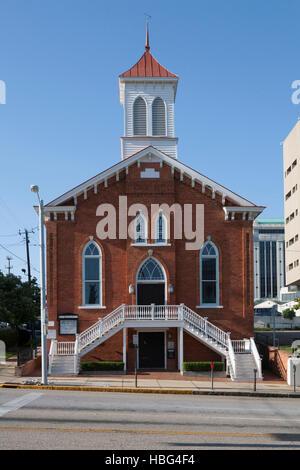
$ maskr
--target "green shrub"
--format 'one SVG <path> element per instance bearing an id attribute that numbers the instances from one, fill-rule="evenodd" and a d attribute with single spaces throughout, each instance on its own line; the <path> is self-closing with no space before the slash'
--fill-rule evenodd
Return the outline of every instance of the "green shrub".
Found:
<path id="1" fill-rule="evenodd" d="M 110 361 L 112 362 L 106 361 L 102 361 L 100 362 L 82 362 L 81 365 L 81 370 L 84 371 L 123 371 L 124 369 L 124 363 L 122 362 L 116 362 Z"/>
<path id="2" fill-rule="evenodd" d="M 211 369 L 211 362 L 183 362 L 183 370 L 186 371 L 210 371 Z M 224 363 L 222 362 L 214 362 L 214 371 L 224 371 Z"/>
<path id="3" fill-rule="evenodd" d="M 282 312 L 282 317 L 289 320 L 293 320 L 294 316 L 295 318 L 295 313 L 294 309 L 290 308 L 286 309 Z"/>

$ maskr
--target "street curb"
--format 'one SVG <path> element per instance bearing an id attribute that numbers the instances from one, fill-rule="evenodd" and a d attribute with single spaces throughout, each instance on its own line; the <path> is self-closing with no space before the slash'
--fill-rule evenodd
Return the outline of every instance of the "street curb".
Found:
<path id="1" fill-rule="evenodd" d="M 300 398 L 300 393 L 288 392 L 285 393 L 240 391 L 228 391 L 206 390 L 183 390 L 169 389 L 135 388 L 102 387 L 69 386 L 49 385 L 33 385 L 11 384 L 0 384 L 0 388 L 15 389 L 25 389 L 48 390 L 80 391 L 93 392 L 106 392 L 129 393 L 163 394 L 186 395 L 205 395 L 220 396 L 255 397 L 284 398 Z"/>

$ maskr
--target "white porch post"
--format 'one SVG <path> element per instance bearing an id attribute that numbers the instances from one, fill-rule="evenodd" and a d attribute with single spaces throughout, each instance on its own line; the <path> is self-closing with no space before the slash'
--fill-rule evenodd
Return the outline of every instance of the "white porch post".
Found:
<path id="1" fill-rule="evenodd" d="M 123 328 L 123 356 L 124 370 L 126 373 L 127 367 L 127 360 L 126 362 L 127 354 L 127 343 L 126 338 L 127 328 Z"/>
<path id="2" fill-rule="evenodd" d="M 183 355 L 184 351 L 183 344 L 183 328 L 181 327 L 179 328 L 178 329 L 178 368 L 181 373 L 183 370 Z"/>

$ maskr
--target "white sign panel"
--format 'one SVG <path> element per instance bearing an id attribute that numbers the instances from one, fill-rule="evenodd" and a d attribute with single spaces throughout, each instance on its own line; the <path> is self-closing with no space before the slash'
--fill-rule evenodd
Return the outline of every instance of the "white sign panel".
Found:
<path id="1" fill-rule="evenodd" d="M 49 331 L 48 329 L 48 333 L 47 338 L 50 339 L 56 339 L 56 330 L 54 330 L 50 329 Z"/>

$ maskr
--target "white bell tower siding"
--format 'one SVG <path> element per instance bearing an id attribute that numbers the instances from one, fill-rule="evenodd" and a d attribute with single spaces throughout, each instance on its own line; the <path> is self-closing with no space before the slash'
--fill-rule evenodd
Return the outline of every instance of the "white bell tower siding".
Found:
<path id="1" fill-rule="evenodd" d="M 174 106 L 178 80 L 178 76 L 174 74 L 161 65 L 157 61 L 150 52 L 148 22 L 147 25 L 145 51 L 139 61 L 131 68 L 119 76 L 119 84 L 120 102 L 123 106 L 124 110 L 124 134 L 121 138 L 121 155 L 123 160 L 150 146 L 152 146 L 171 157 L 177 160 L 177 147 L 178 139 L 175 135 L 174 118 Z"/>
<path id="2" fill-rule="evenodd" d="M 177 147 L 178 139 L 175 135 L 174 114 L 174 107 L 177 84 L 177 80 L 168 77 L 156 78 L 130 78 L 120 79 L 120 101 L 124 108 L 124 135 L 121 139 L 121 149 L 122 159 L 127 158 L 137 152 L 150 145 L 157 148 L 161 151 L 174 158 L 177 158 Z M 146 105 L 146 135 L 135 135 L 136 129 L 143 126 L 134 125 L 134 119 L 144 119 L 144 115 L 139 116 L 134 105 L 138 98 L 142 98 Z M 153 126 L 153 119 L 165 119 L 165 125 Z M 160 98 L 165 106 L 156 106 L 152 107 L 156 98 Z M 152 135 L 159 133 L 154 130 L 158 128 L 164 128 L 164 135 Z"/>

